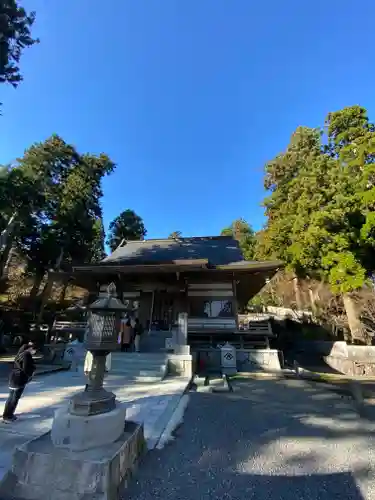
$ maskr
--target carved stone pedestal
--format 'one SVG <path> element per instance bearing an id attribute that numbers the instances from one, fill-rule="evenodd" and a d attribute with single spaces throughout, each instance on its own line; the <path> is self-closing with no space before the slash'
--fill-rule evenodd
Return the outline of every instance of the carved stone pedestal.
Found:
<path id="1" fill-rule="evenodd" d="M 127 484 L 138 463 L 140 457 L 146 450 L 142 425 L 127 422 L 120 437 L 113 443 L 79 452 L 63 448 L 56 448 L 52 441 L 50 432 L 32 440 L 17 448 L 14 453 L 12 468 L 0 483 L 0 498 L 8 498 L 14 500 L 84 500 L 88 499 L 103 500 L 118 500 Z"/>
<path id="2" fill-rule="evenodd" d="M 82 451 L 111 444 L 117 440 L 123 432 L 126 413 L 125 405 L 118 405 L 115 409 L 110 412 L 106 413 L 89 416 L 72 415 L 67 408 L 62 408 L 56 411 L 51 432 L 51 441 L 55 447 L 69 449 L 73 451 Z"/>

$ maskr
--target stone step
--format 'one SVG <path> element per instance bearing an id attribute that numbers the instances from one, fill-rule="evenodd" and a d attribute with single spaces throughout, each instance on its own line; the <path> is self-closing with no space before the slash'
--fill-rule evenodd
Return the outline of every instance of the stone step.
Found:
<path id="1" fill-rule="evenodd" d="M 144 375 L 162 375 L 165 373 L 167 365 L 163 365 L 155 368 L 150 368 L 142 366 L 137 367 L 133 366 L 128 366 L 112 367 L 110 372 L 114 374 L 118 373 L 122 373 L 127 374 L 125 373 Z"/>
<path id="2" fill-rule="evenodd" d="M 138 358 L 150 358 L 159 359 L 163 357 L 163 355 L 157 352 L 133 352 L 135 351 L 129 352 L 121 352 L 117 351 L 112 354 L 115 356 L 128 356 Z"/>
<path id="3" fill-rule="evenodd" d="M 159 376 L 161 375 L 154 376 L 156 375 L 150 375 L 146 376 L 126 374 L 121 374 L 121 376 L 125 382 L 129 384 L 134 383 L 151 383 L 160 382 L 162 381 L 164 377 Z"/>
<path id="4" fill-rule="evenodd" d="M 112 362 L 111 364 L 112 366 L 117 365 L 130 366 L 141 366 L 156 367 L 166 363 L 166 358 L 164 357 L 163 359 L 159 360 L 155 360 L 135 359 L 129 358 L 123 357 L 125 358 L 118 358 L 120 359 L 112 358 Z"/>
<path id="5" fill-rule="evenodd" d="M 115 352 L 117 353 L 112 353 L 112 360 L 125 360 L 137 362 L 137 361 L 148 362 L 164 362 L 167 356 L 163 353 L 143 353 L 129 352 L 121 353 Z"/>
<path id="6" fill-rule="evenodd" d="M 120 374 L 126 377 L 131 377 L 135 378 L 139 381 L 150 381 L 161 380 L 167 375 L 167 360 L 165 355 L 138 353 L 116 353 L 112 356 L 111 373 L 114 374 Z"/>
<path id="7" fill-rule="evenodd" d="M 163 365 L 165 366 L 154 369 L 148 369 L 143 367 L 135 369 L 135 368 L 116 368 L 111 369 L 111 374 L 116 375 L 128 375 L 128 374 L 132 375 L 153 376 L 158 376 L 160 380 L 165 377 L 167 370 L 167 365 Z"/>
<path id="8" fill-rule="evenodd" d="M 149 368 L 156 368 L 161 366 L 167 364 L 167 358 L 165 355 L 157 359 L 153 358 L 143 358 L 133 357 L 132 355 L 126 356 L 117 357 L 119 356 L 113 356 L 111 366 L 113 367 L 124 366 L 124 367 L 128 366 L 141 367 L 143 366 Z"/>

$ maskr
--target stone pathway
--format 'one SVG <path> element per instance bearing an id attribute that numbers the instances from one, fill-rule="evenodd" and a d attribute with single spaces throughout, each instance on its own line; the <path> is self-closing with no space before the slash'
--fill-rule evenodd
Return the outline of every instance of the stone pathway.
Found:
<path id="1" fill-rule="evenodd" d="M 210 393 L 205 389 L 190 393 L 190 400 L 181 425 L 175 433 L 176 439 L 160 451 L 156 450 L 146 456 L 135 478 L 122 498 L 129 500 L 153 500 L 158 499 L 183 500 L 296 500 L 375 500 L 375 423 L 361 420 L 354 410 L 350 400 L 326 389 L 324 385 L 298 380 L 264 380 L 235 381 L 234 393 Z"/>
<path id="2" fill-rule="evenodd" d="M 82 372 L 59 372 L 53 374 L 34 379 L 27 387 L 18 407 L 19 420 L 13 424 L 6 424 L 0 423 L 0 480 L 11 465 L 12 454 L 15 447 L 32 438 L 48 431 L 51 427 L 54 411 L 61 406 L 66 404 L 71 396 L 82 389 L 85 383 L 85 378 Z M 155 447 L 188 384 L 188 380 L 180 378 L 168 378 L 161 382 L 155 383 L 125 385 L 123 376 L 110 375 L 106 378 L 105 386 L 116 394 L 119 401 L 128 403 L 127 419 L 144 423 L 144 432 L 149 450 Z M 2 409 L 8 393 L 7 384 L 0 384 L 0 408 Z"/>

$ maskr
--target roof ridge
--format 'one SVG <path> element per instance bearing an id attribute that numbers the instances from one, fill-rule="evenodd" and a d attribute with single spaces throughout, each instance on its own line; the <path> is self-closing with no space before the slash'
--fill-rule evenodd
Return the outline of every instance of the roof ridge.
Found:
<path id="1" fill-rule="evenodd" d="M 191 240 L 205 240 L 228 239 L 232 239 L 234 240 L 233 236 L 227 235 L 217 235 L 215 236 L 192 236 L 173 238 L 154 238 L 139 240 L 125 240 L 124 239 L 123 244 L 134 243 L 140 243 L 155 242 L 159 241 L 163 242 L 168 241 Z"/>

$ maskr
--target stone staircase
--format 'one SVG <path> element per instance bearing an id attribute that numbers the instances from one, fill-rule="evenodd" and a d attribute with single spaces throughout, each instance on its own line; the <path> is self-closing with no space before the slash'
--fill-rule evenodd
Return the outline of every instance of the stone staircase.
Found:
<path id="1" fill-rule="evenodd" d="M 162 380 L 167 374 L 167 369 L 168 363 L 166 353 L 137 353 L 133 352 L 125 353 L 116 353 L 112 353 L 111 375 L 119 375 L 123 376 L 130 381 L 145 383 L 150 382 L 157 382 Z"/>

